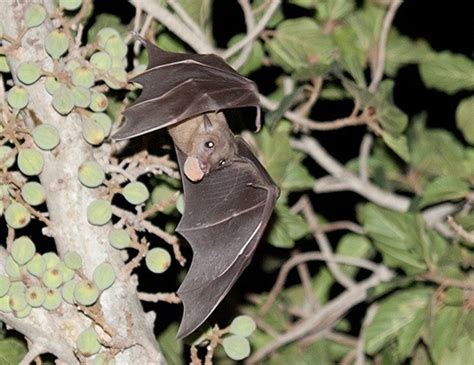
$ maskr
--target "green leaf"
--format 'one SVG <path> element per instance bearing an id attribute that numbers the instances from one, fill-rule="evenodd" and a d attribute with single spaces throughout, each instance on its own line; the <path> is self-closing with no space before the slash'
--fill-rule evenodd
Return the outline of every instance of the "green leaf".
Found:
<path id="1" fill-rule="evenodd" d="M 445 306 L 436 313 L 432 326 L 428 331 L 430 347 L 430 352 L 436 364 L 455 364 L 450 361 L 444 363 L 443 359 L 447 360 L 454 356 L 461 339 L 460 333 L 463 329 L 463 311 L 462 307 Z M 462 365 L 458 361 L 455 362 Z M 469 361 L 464 363 L 465 364 L 469 363 Z"/>
<path id="2" fill-rule="evenodd" d="M 310 9 L 312 9 L 316 7 L 316 3 L 320 0 L 288 0 L 289 3 L 295 5 L 305 8 Z"/>
<path id="3" fill-rule="evenodd" d="M 211 30 L 211 26 L 210 22 L 211 18 L 211 14 L 212 0 L 178 0 L 178 1 L 184 9 L 190 16 L 200 27 L 202 29 L 206 31 L 206 32 Z"/>
<path id="4" fill-rule="evenodd" d="M 472 176 L 473 170 L 473 166 L 468 161 L 469 156 L 462 143 L 455 138 L 450 132 L 440 129 L 425 129 L 423 123 L 415 123 L 411 131 L 409 143 L 410 151 L 410 161 L 419 172 L 435 176 L 440 176 L 444 175 L 462 177 L 468 178 Z"/>
<path id="5" fill-rule="evenodd" d="M 184 53 L 186 52 L 186 48 L 180 40 L 180 39 L 175 36 L 174 35 L 167 32 L 163 32 L 158 35 L 156 42 L 159 47 L 164 50 L 169 52 Z"/>
<path id="6" fill-rule="evenodd" d="M 426 267 L 422 253 L 421 239 L 419 236 L 419 229 L 415 215 L 411 213 L 403 213 L 391 211 L 368 203 L 360 212 L 362 222 L 367 233 L 374 241 L 375 246 L 382 253 L 385 263 L 389 266 L 402 268 L 409 273 L 417 273 L 425 271 Z"/>
<path id="7" fill-rule="evenodd" d="M 425 207 L 425 206 L 444 201 L 451 200 L 457 200 L 461 199 L 466 196 L 469 191 L 469 184 L 465 181 L 457 177 L 453 176 L 442 176 L 437 178 L 425 187 L 424 193 L 422 199 L 420 203 L 420 207 Z"/>
<path id="8" fill-rule="evenodd" d="M 325 21 L 330 20 L 335 20 L 340 19 L 345 17 L 349 14 L 353 12 L 355 6 L 354 1 L 350 0 L 320 0 L 316 2 L 316 8 L 318 12 L 318 18 Z"/>
<path id="9" fill-rule="evenodd" d="M 359 87 L 366 87 L 364 72 L 365 53 L 362 49 L 357 47 L 357 35 L 351 27 L 346 25 L 336 28 L 332 35 L 335 42 L 339 49 L 340 55 L 339 63 L 343 69 L 350 73 Z"/>
<path id="10" fill-rule="evenodd" d="M 268 242 L 277 247 L 286 248 L 290 248 L 294 246 L 295 241 L 305 236 L 308 232 L 308 228 L 306 223 L 300 215 L 290 213 L 288 207 L 282 204 L 277 204 L 274 213 L 275 218 L 272 222 L 272 225 L 268 235 Z"/>
<path id="11" fill-rule="evenodd" d="M 336 253 L 342 256 L 349 256 L 359 258 L 367 258 L 371 257 L 375 253 L 369 240 L 364 236 L 352 233 L 348 233 L 343 236 L 339 242 L 337 246 Z M 354 266 L 348 265 L 339 265 L 342 271 L 353 278 L 360 269 Z"/>
<path id="12" fill-rule="evenodd" d="M 474 145 L 474 96 L 463 99 L 459 104 L 456 111 L 456 125 L 458 129 L 462 132 L 464 137 L 466 141 L 472 145 Z"/>
<path id="13" fill-rule="evenodd" d="M 365 2 L 365 6 L 361 9 L 351 14 L 347 19 L 348 25 L 355 31 L 357 42 L 357 48 L 362 49 L 367 56 L 372 48 L 377 44 L 379 37 L 380 31 L 385 13 L 384 8 L 377 6 L 370 2 Z"/>
<path id="14" fill-rule="evenodd" d="M 300 96 L 303 91 L 302 87 L 296 89 L 292 92 L 290 94 L 284 95 L 283 99 L 279 103 L 278 107 L 274 110 L 265 113 L 265 124 L 271 128 L 274 124 L 276 122 L 282 119 L 283 115 L 287 111 L 292 107 L 294 103 L 296 98 Z"/>
<path id="15" fill-rule="evenodd" d="M 19 364 L 27 352 L 26 346 L 23 342 L 16 338 L 11 337 L 7 337 L 0 340 L 0 365 L 15 365 Z"/>
<path id="16" fill-rule="evenodd" d="M 252 49 L 249 56 L 247 60 L 238 70 L 240 74 L 246 76 L 259 69 L 260 69 L 263 63 L 264 56 L 264 52 L 262 43 L 258 40 L 253 42 Z M 231 38 L 229 42 L 228 47 L 230 47 L 235 44 L 243 38 L 244 38 L 245 34 L 238 34 Z M 232 64 L 240 56 L 240 52 L 230 58 L 228 62 Z"/>
<path id="17" fill-rule="evenodd" d="M 366 328 L 364 333 L 365 341 L 365 349 L 367 353 L 373 355 L 379 351 L 390 342 L 401 335 L 401 331 L 405 331 L 404 336 L 408 336 L 401 341 L 404 347 L 416 342 L 419 336 L 419 317 L 425 314 L 430 300 L 431 290 L 426 288 L 420 289 L 409 289 L 395 294 L 380 302 L 379 306 L 372 322 Z"/>
<path id="18" fill-rule="evenodd" d="M 408 162 L 410 158 L 408 147 L 407 137 L 402 135 L 400 136 L 393 136 L 392 134 L 385 132 L 382 133 L 382 138 L 386 145 L 393 151 L 403 160 L 406 162 Z"/>
<path id="19" fill-rule="evenodd" d="M 159 344 L 165 358 L 169 364 L 176 365 L 184 365 L 183 356 L 183 345 L 181 341 L 176 341 L 176 336 L 178 329 L 178 325 L 175 323 L 171 323 L 166 329 L 158 338 Z"/>
<path id="20" fill-rule="evenodd" d="M 288 122 L 280 122 L 272 132 L 265 125 L 255 139 L 262 154 L 263 164 L 275 182 L 282 190 L 280 200 L 284 200 L 286 195 L 292 191 L 297 191 L 307 189 L 312 187 L 314 183 L 314 179 L 301 162 L 305 155 L 296 151 L 291 148 L 289 141 L 291 126 Z"/>
<path id="21" fill-rule="evenodd" d="M 330 38 L 324 34 L 322 30 L 314 20 L 309 18 L 298 18 L 286 20 L 279 24 L 272 39 L 266 42 L 266 47 L 268 50 L 273 63 L 280 66 L 287 72 L 315 70 L 314 68 L 321 67 L 324 72 L 331 62 L 334 46 Z"/>
<path id="22" fill-rule="evenodd" d="M 385 71 L 387 75 L 394 77 L 400 67 L 409 64 L 417 64 L 421 62 L 430 54 L 431 50 L 428 43 L 423 40 L 417 40 L 415 41 L 406 36 L 402 35 L 393 27 L 390 31 L 388 39 L 385 60 Z"/>
<path id="23" fill-rule="evenodd" d="M 439 90 L 451 95 L 463 89 L 471 90 L 474 89 L 474 62 L 464 55 L 454 54 L 448 51 L 438 53 L 432 53 L 431 56 L 426 58 L 425 62 L 420 64 L 420 71 L 421 77 L 426 86 L 432 88 Z"/>

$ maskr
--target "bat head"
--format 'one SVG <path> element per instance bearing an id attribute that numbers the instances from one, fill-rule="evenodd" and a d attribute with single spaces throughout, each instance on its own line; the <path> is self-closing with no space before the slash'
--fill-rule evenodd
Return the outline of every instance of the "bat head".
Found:
<path id="1" fill-rule="evenodd" d="M 189 179 L 193 181 L 199 181 L 204 176 L 215 170 L 230 164 L 237 153 L 237 147 L 234 136 L 228 126 L 223 113 L 211 114 L 203 114 L 203 120 L 192 140 L 193 145 L 192 150 L 185 164 L 184 172 Z"/>

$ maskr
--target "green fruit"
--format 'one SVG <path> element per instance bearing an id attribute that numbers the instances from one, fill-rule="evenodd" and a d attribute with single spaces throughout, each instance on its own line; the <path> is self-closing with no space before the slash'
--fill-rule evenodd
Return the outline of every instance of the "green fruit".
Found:
<path id="1" fill-rule="evenodd" d="M 114 67 L 109 70 L 105 79 L 104 80 L 105 82 L 110 88 L 115 89 L 120 89 L 126 86 L 127 82 L 127 75 L 126 71 L 122 68 L 121 68 Z"/>
<path id="2" fill-rule="evenodd" d="M 78 337 L 76 342 L 78 350 L 85 356 L 90 356 L 95 354 L 99 352 L 101 348 L 101 345 L 98 338 L 96 331 L 91 327 L 82 332 Z"/>
<path id="3" fill-rule="evenodd" d="M 90 63 L 97 69 L 102 71 L 106 71 L 110 69 L 112 61 L 111 58 L 106 52 L 101 51 L 93 54 L 90 59 Z"/>
<path id="4" fill-rule="evenodd" d="M 19 65 L 17 69 L 17 75 L 19 80 L 24 84 L 28 85 L 32 84 L 38 80 L 40 78 L 41 74 L 41 70 L 40 70 L 39 66 L 32 62 L 24 62 Z"/>
<path id="5" fill-rule="evenodd" d="M 114 29 L 112 28 L 107 27 L 103 28 L 97 33 L 96 40 L 100 47 L 104 48 L 107 41 L 107 40 L 113 36 L 115 36 L 119 37 L 119 33 Z"/>
<path id="6" fill-rule="evenodd" d="M 104 290 L 110 287 L 114 282 L 116 278 L 115 273 L 111 264 L 106 262 L 105 262 L 97 266 L 93 274 L 93 280 L 95 284 L 99 290 Z"/>
<path id="7" fill-rule="evenodd" d="M 249 316 L 245 315 L 241 315 L 241 316 L 236 317 L 232 322 L 230 326 L 230 333 L 244 337 L 248 337 L 249 336 L 255 331 L 256 327 L 256 325 L 253 319 Z"/>
<path id="8" fill-rule="evenodd" d="M 75 271 L 66 266 L 66 265 L 64 262 L 60 262 L 57 266 L 57 268 L 60 272 L 62 276 L 63 282 L 64 282 L 72 280 L 75 274 Z"/>
<path id="9" fill-rule="evenodd" d="M 159 248 L 154 248 L 150 250 L 146 256 L 146 264 L 151 272 L 159 274 L 165 272 L 171 264 L 171 257 L 169 253 L 165 249 Z"/>
<path id="10" fill-rule="evenodd" d="M 46 269 L 46 263 L 42 255 L 36 253 L 31 260 L 27 263 L 26 267 L 28 272 L 38 278 L 42 277 Z"/>
<path id="11" fill-rule="evenodd" d="M 137 205 L 142 203 L 146 201 L 150 196 L 150 194 L 147 188 L 143 183 L 139 182 L 133 182 L 126 185 L 122 190 L 122 194 L 129 203 Z"/>
<path id="12" fill-rule="evenodd" d="M 176 190 L 172 189 L 166 184 L 162 183 L 155 186 L 152 191 L 151 196 L 151 204 L 161 204 L 172 199 L 176 192 Z M 161 211 L 167 215 L 171 213 L 175 208 L 175 204 L 167 205 L 166 208 Z"/>
<path id="13" fill-rule="evenodd" d="M 10 294 L 10 301 L 9 303 L 12 310 L 16 312 L 21 311 L 26 308 L 28 304 L 26 300 L 26 297 L 24 292 L 17 291 Z"/>
<path id="14" fill-rule="evenodd" d="M 0 168 L 8 168 L 10 167 L 14 164 L 15 160 L 15 153 L 11 152 L 14 150 L 11 147 L 7 146 L 0 146 Z M 7 159 L 7 156 L 11 156 L 9 157 Z"/>
<path id="15" fill-rule="evenodd" d="M 29 99 L 27 89 L 22 86 L 16 85 L 11 88 L 8 92 L 7 99 L 8 104 L 13 108 L 16 109 L 21 109 L 25 107 L 28 103 Z"/>
<path id="16" fill-rule="evenodd" d="M 61 294 L 63 299 L 68 303 L 72 305 L 76 304 L 75 303 L 74 298 L 74 290 L 77 283 L 77 281 L 73 280 L 71 280 L 64 283 L 61 288 Z"/>
<path id="17" fill-rule="evenodd" d="M 44 301 L 42 305 L 43 308 L 47 310 L 54 310 L 58 308 L 61 304 L 62 302 L 62 298 L 58 290 L 57 289 L 49 288 L 50 289 L 46 289 L 46 296 Z"/>
<path id="18" fill-rule="evenodd" d="M 111 35 L 113 36 L 109 37 L 105 43 L 104 48 L 105 52 L 106 52 L 113 58 L 120 58 L 120 59 L 124 58 L 127 54 L 128 49 L 126 43 L 117 35 Z"/>
<path id="19" fill-rule="evenodd" d="M 54 59 L 59 59 L 68 49 L 69 44 L 68 39 L 65 33 L 58 30 L 54 30 L 46 36 L 45 43 L 45 48 L 47 53 Z"/>
<path id="20" fill-rule="evenodd" d="M 40 307 L 44 302 L 46 298 L 46 293 L 44 289 L 40 287 L 34 286 L 33 287 L 29 287 L 26 291 L 26 300 L 28 304 L 32 307 Z"/>
<path id="21" fill-rule="evenodd" d="M 75 285 L 74 292 L 74 300 L 78 303 L 87 306 L 94 304 L 97 300 L 99 295 L 99 291 L 93 282 L 86 280 L 81 280 Z"/>
<path id="22" fill-rule="evenodd" d="M 78 9 L 82 4 L 82 0 L 59 0 L 59 4 L 63 9 L 71 11 Z"/>
<path id="23" fill-rule="evenodd" d="M 112 216 L 112 211 L 110 202 L 106 200 L 96 200 L 91 202 L 87 208 L 87 218 L 90 224 L 99 226 L 104 225 L 109 222 Z"/>
<path id="24" fill-rule="evenodd" d="M 4 55 L 0 55 L 0 73 L 9 73 L 10 71 L 10 70 L 6 57 Z M 1 39 L 1 35 L 0 37 Z"/>
<path id="25" fill-rule="evenodd" d="M 81 268 L 82 266 L 82 259 L 80 255 L 76 252 L 67 252 L 64 257 L 64 262 L 66 266 L 72 270 L 77 270 Z"/>
<path id="26" fill-rule="evenodd" d="M 103 128 L 105 136 L 107 136 L 110 134 L 112 127 L 112 121 L 108 115 L 104 113 L 92 113 L 90 117 L 91 119 L 97 123 Z"/>
<path id="27" fill-rule="evenodd" d="M 40 174 L 43 169 L 44 164 L 44 160 L 41 154 L 38 150 L 29 148 L 25 148 L 20 150 L 18 154 L 17 161 L 20 171 L 24 174 L 28 176 L 32 176 Z"/>
<path id="28" fill-rule="evenodd" d="M 27 289 L 25 284 L 23 282 L 19 281 L 13 281 L 15 282 L 11 282 L 10 287 L 8 293 L 10 296 L 15 293 L 25 294 Z"/>
<path id="29" fill-rule="evenodd" d="M 26 236 L 21 236 L 13 241 L 11 249 L 11 255 L 16 262 L 20 265 L 24 265 L 32 259 L 36 251 L 36 248 L 33 242 Z"/>
<path id="30" fill-rule="evenodd" d="M 42 281 L 46 287 L 55 289 L 59 287 L 63 282 L 63 277 L 58 267 L 53 267 L 55 268 L 48 269 L 45 271 L 42 277 Z"/>
<path id="31" fill-rule="evenodd" d="M 14 314 L 16 318 L 25 318 L 31 313 L 32 309 L 33 308 L 29 305 L 27 305 L 23 310 L 19 311 L 15 311 Z"/>
<path id="32" fill-rule="evenodd" d="M 0 275 L 0 297 L 2 297 L 6 295 L 9 289 L 10 285 L 10 281 L 9 277 L 4 275 Z"/>
<path id="33" fill-rule="evenodd" d="M 108 100 L 106 96 L 102 93 L 96 92 L 92 92 L 91 97 L 90 109 L 95 112 L 102 112 L 107 109 L 108 104 Z"/>
<path id="34" fill-rule="evenodd" d="M 248 340 L 244 337 L 235 335 L 227 336 L 223 341 L 223 346 L 226 353 L 230 358 L 236 361 L 239 361 L 249 356 L 250 354 L 250 345 Z"/>
<path id="35" fill-rule="evenodd" d="M 66 65 L 66 69 L 71 73 L 78 68 L 81 67 L 81 63 L 77 60 L 75 59 L 71 59 L 73 60 L 68 61 Z"/>
<path id="36" fill-rule="evenodd" d="M 70 113 L 74 107 L 74 95 L 72 91 L 64 85 L 61 85 L 57 91 L 53 93 L 52 106 L 57 112 L 62 115 L 66 115 Z"/>
<path id="37" fill-rule="evenodd" d="M 24 17 L 24 21 L 27 28 L 32 28 L 38 26 L 42 24 L 46 18 L 46 11 L 44 7 L 42 5 L 38 4 L 32 4 L 26 9 Z"/>
<path id="38" fill-rule="evenodd" d="M 123 229 L 119 229 L 113 228 L 109 231 L 108 238 L 109 242 L 114 248 L 119 249 L 123 249 L 129 247 L 131 240 L 129 234 Z"/>
<path id="39" fill-rule="evenodd" d="M 7 313 L 11 313 L 12 311 L 11 307 L 10 306 L 10 296 L 8 295 L 4 295 L 6 296 L 0 297 L 0 312 Z"/>
<path id="40" fill-rule="evenodd" d="M 21 188 L 21 196 L 29 205 L 34 206 L 40 205 L 45 202 L 46 195 L 45 194 L 45 190 L 41 184 L 37 182 L 26 182 Z"/>
<path id="41" fill-rule="evenodd" d="M 91 97 L 91 93 L 89 89 L 82 87 L 77 86 L 72 88 L 72 92 L 75 106 L 79 107 L 80 108 L 86 108 L 90 105 Z"/>
<path id="42" fill-rule="evenodd" d="M 46 269 L 51 269 L 57 266 L 61 261 L 56 253 L 52 252 L 48 252 L 42 255 L 46 265 Z"/>
<path id="43" fill-rule="evenodd" d="M 60 141 L 60 137 L 57 129 L 53 126 L 49 124 L 41 124 L 33 129 L 32 133 L 33 139 L 36 145 L 40 148 L 44 150 L 51 150 L 57 146 Z"/>
<path id="44" fill-rule="evenodd" d="M 51 95 L 52 95 L 61 87 L 61 83 L 51 76 L 47 76 L 45 80 L 45 88 L 47 92 Z"/>
<path id="45" fill-rule="evenodd" d="M 4 214 L 6 222 L 11 228 L 16 229 L 22 228 L 26 226 L 30 221 L 30 214 L 26 208 L 21 204 L 16 202 L 12 202 L 6 209 Z"/>
<path id="46" fill-rule="evenodd" d="M 125 57 L 123 58 L 112 58 L 112 61 L 111 68 L 123 69 L 124 70 L 127 68 L 128 64 L 127 58 Z M 146 70 L 146 65 L 145 67 L 142 72 Z M 136 69 L 133 71 L 137 71 Z"/>
<path id="47" fill-rule="evenodd" d="M 94 358 L 92 365 L 114 365 L 116 364 L 115 359 L 109 359 L 108 357 L 109 353 L 104 352 L 99 354 Z"/>
<path id="48" fill-rule="evenodd" d="M 97 123 L 93 121 L 88 119 L 84 119 L 83 121 L 82 128 L 82 132 L 83 136 L 86 141 L 87 142 L 92 145 L 98 145 L 102 143 L 105 138 L 105 133 L 102 127 Z"/>
<path id="49" fill-rule="evenodd" d="M 79 167 L 79 171 L 78 173 L 80 182 L 86 187 L 93 188 L 97 187 L 101 185 L 105 179 L 105 174 L 100 164 L 95 161 L 86 161 Z"/>
<path id="50" fill-rule="evenodd" d="M 77 86 L 81 86 L 86 88 L 90 88 L 94 85 L 95 81 L 93 72 L 89 69 L 85 67 L 80 67 L 76 69 L 75 69 L 72 74 L 72 80 L 73 84 Z"/>

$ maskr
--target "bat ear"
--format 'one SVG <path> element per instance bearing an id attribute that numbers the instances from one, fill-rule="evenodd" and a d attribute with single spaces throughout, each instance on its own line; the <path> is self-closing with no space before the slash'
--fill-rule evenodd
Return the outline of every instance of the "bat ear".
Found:
<path id="1" fill-rule="evenodd" d="M 204 114 L 203 117 L 204 121 L 203 125 L 204 129 L 205 132 L 209 132 L 211 131 L 213 127 L 211 119 L 206 115 L 208 114 Z"/>

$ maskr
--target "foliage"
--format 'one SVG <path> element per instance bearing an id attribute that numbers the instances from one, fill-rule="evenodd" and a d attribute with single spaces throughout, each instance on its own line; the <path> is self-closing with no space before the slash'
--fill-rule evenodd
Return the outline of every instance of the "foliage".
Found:
<path id="1" fill-rule="evenodd" d="M 474 62 L 464 54 L 434 50 L 426 40 L 409 38 L 390 23 L 401 1 L 293 0 L 286 2 L 306 16 L 290 16 L 278 0 L 239 1 L 246 19 L 247 33 L 230 34 L 226 50 L 217 50 L 213 40 L 214 3 L 210 0 L 138 2 L 144 14 L 129 23 L 115 14 L 93 13 L 97 0 L 58 1 L 5 2 L 7 14 L 0 21 L 0 231 L 6 238 L 0 247 L 0 320 L 19 332 L 19 337 L 4 329 L 0 333 L 0 364 L 18 364 L 23 357 L 51 353 L 66 363 L 88 362 L 96 364 L 127 363 L 128 356 L 137 356 L 135 363 L 155 361 L 163 354 L 169 364 L 200 363 L 198 348 L 207 353 L 205 363 L 229 364 L 245 358 L 252 364 L 324 364 L 349 363 L 355 358 L 366 363 L 465 364 L 474 357 L 474 284 L 472 280 L 474 235 L 474 98 L 468 94 L 474 89 Z M 213 51 L 227 57 L 227 61 L 270 93 L 261 97 L 266 120 L 259 134 L 244 133 L 282 192 L 262 246 L 263 256 L 251 269 L 278 278 L 274 284 L 264 283 L 268 290 L 241 297 L 231 316 L 212 327 L 213 319 L 185 346 L 175 338 L 179 318 L 171 318 L 168 328 L 155 334 L 162 349 L 148 341 L 154 325 L 137 301 L 180 303 L 175 294 L 161 291 L 176 288 L 186 259 L 174 230 L 184 207 L 174 156 L 165 147 L 144 149 L 145 143 L 125 145 L 110 138 L 121 123 L 123 108 L 138 96 L 129 80 L 145 69 L 146 55 L 135 48 L 128 32 L 133 28 L 172 52 Z M 415 66 L 425 87 L 460 101 L 449 125 L 437 129 L 430 114 L 411 115 L 393 101 L 399 75 L 406 65 Z M 320 145 L 317 138 L 328 129 L 343 140 L 341 129 L 349 126 L 366 132 L 359 156 L 353 153 L 345 165 L 339 162 Z M 351 100 L 355 106 L 351 114 L 335 114 L 333 121 L 319 122 L 313 119 L 325 104 L 344 105 Z M 319 197 L 328 192 L 338 205 L 336 221 L 325 218 Z M 339 197 L 344 189 L 357 193 L 360 198 L 354 207 Z M 146 284 L 151 276 L 156 294 L 138 292 L 136 282 Z M 279 75 L 262 81 L 260 75 L 271 67 Z M 69 328 L 66 341 L 57 340 L 57 328 Z M 299 277 L 286 283 L 286 277 L 296 265 Z M 167 323 L 156 306 L 158 329 Z M 49 328 L 37 328 L 44 320 L 55 324 Z M 152 272 L 134 269 L 143 264 Z M 22 335 L 32 342 L 26 348 Z M 261 25 L 258 35 L 248 37 Z"/>

